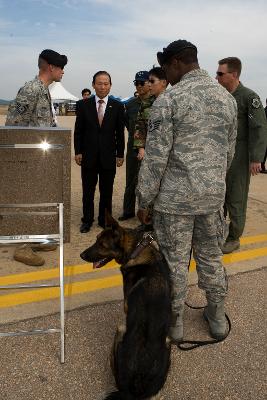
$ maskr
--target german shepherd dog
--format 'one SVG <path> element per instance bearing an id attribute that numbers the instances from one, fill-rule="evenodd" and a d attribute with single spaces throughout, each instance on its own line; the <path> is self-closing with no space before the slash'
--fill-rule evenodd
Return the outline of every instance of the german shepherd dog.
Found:
<path id="1" fill-rule="evenodd" d="M 116 381 L 117 391 L 108 394 L 104 399 L 109 400 L 115 399 L 134 400 L 150 399 L 160 391 L 165 382 L 170 364 L 170 344 L 167 338 L 171 319 L 171 286 L 168 266 L 162 254 L 151 244 L 146 247 L 134 258 L 130 257 L 142 239 L 143 233 L 132 229 L 124 229 L 110 215 L 106 215 L 106 228 L 99 234 L 95 243 L 81 254 L 81 258 L 88 262 L 92 262 L 95 268 L 99 268 L 113 259 L 121 265 L 120 269 L 123 277 L 124 307 L 126 318 L 126 326 L 119 327 L 115 336 L 111 358 L 111 367 Z"/>

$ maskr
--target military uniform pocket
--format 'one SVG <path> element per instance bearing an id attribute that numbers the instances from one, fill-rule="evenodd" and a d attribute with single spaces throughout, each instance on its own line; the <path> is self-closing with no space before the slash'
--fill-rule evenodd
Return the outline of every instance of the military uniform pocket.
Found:
<path id="1" fill-rule="evenodd" d="M 216 227 L 216 232 L 218 243 L 221 249 L 225 241 L 226 222 L 224 215 L 223 209 L 220 209 L 217 214 Z"/>

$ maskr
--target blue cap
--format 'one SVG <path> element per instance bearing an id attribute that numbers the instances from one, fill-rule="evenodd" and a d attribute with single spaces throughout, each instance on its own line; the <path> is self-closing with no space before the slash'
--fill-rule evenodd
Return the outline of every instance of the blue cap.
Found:
<path id="1" fill-rule="evenodd" d="M 134 82 L 137 81 L 148 81 L 149 79 L 149 72 L 147 71 L 140 71 L 136 73 Z"/>

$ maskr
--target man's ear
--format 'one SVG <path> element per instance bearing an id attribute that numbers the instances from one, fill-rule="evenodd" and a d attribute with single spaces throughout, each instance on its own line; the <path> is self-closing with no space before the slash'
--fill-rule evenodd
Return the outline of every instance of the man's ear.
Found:
<path id="1" fill-rule="evenodd" d="M 112 229 L 120 227 L 119 226 L 119 225 L 117 221 L 113 218 L 107 209 L 105 209 L 105 227 L 111 227 Z"/>
<path id="2" fill-rule="evenodd" d="M 237 79 L 239 79 L 239 76 L 237 71 L 233 71 L 232 73 L 234 78 Z"/>

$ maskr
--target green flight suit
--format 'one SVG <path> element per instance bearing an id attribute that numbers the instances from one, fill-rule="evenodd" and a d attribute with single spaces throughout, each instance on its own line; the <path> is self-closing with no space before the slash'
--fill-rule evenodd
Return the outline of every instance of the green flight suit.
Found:
<path id="1" fill-rule="evenodd" d="M 125 124 L 127 128 L 128 132 L 128 138 L 126 160 L 126 184 L 124 196 L 123 207 L 123 215 L 131 214 L 135 214 L 135 207 L 136 199 L 135 190 L 137 183 L 138 174 L 139 168 L 139 161 L 137 158 L 137 154 L 133 147 L 135 126 L 137 115 L 142 101 L 138 97 L 134 97 L 125 104 L 126 112 L 126 120 Z"/>
<path id="2" fill-rule="evenodd" d="M 225 205 L 230 218 L 229 233 L 226 241 L 236 241 L 241 237 L 245 226 L 247 203 L 250 180 L 250 162 L 261 162 L 264 157 L 267 141 L 267 124 L 263 106 L 258 95 L 251 90 L 245 87 L 240 83 L 236 90 L 232 94 L 237 102 L 238 112 L 238 129 L 236 142 L 235 153 L 231 166 L 227 174 L 226 181 L 226 194 Z"/>

